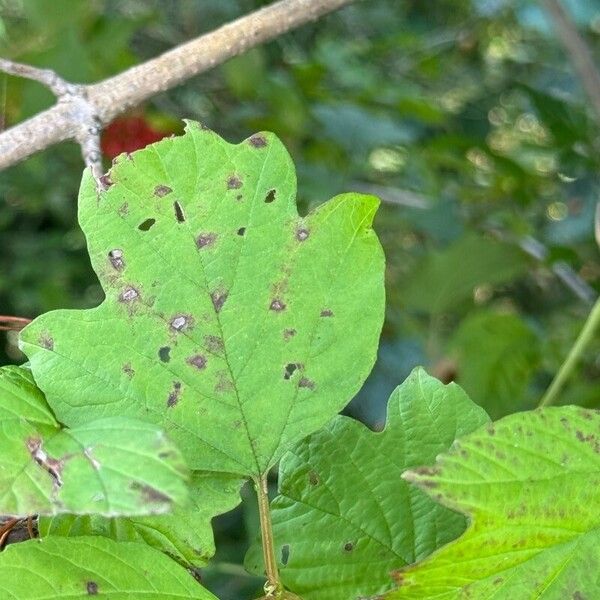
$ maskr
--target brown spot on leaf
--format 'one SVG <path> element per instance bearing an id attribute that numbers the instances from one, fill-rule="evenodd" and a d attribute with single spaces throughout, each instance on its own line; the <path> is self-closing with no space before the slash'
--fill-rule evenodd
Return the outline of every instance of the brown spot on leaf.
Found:
<path id="1" fill-rule="evenodd" d="M 289 329 L 285 329 L 283 333 L 283 336 L 286 341 L 290 339 L 291 337 L 295 336 L 297 332 L 296 329 L 290 328 Z"/>
<path id="2" fill-rule="evenodd" d="M 182 223 L 186 221 L 185 214 L 183 208 L 180 203 L 176 200 L 175 202 L 174 200 L 173 206 L 175 214 L 176 219 L 178 223 Z"/>
<path id="3" fill-rule="evenodd" d="M 270 189 L 264 199 L 265 204 L 266 203 L 271 203 L 275 200 L 276 196 L 276 190 L 274 189 Z"/>
<path id="4" fill-rule="evenodd" d="M 308 379 L 310 378 L 302 377 L 297 385 L 301 388 L 306 388 L 311 389 L 311 390 L 315 388 L 315 384 L 312 380 Z"/>
<path id="5" fill-rule="evenodd" d="M 344 551 L 347 552 L 352 552 L 354 548 L 354 543 L 352 542 L 346 542 L 343 547 Z"/>
<path id="6" fill-rule="evenodd" d="M 301 228 L 296 231 L 296 239 L 301 242 L 304 241 L 308 238 L 310 234 L 309 230 L 304 228 Z"/>
<path id="7" fill-rule="evenodd" d="M 139 293 L 137 289 L 131 286 L 127 286 L 120 294 L 119 297 L 119 301 L 122 302 L 127 303 L 135 301 L 139 297 Z"/>
<path id="8" fill-rule="evenodd" d="M 125 266 L 123 255 L 123 251 L 120 249 L 114 249 L 108 252 L 108 257 L 110 262 L 113 268 L 119 271 L 123 270 Z"/>
<path id="9" fill-rule="evenodd" d="M 61 477 L 62 470 L 64 465 L 63 461 L 52 458 L 44 451 L 41 438 L 35 437 L 31 437 L 26 440 L 26 446 L 33 460 L 49 474 L 52 480 L 53 486 L 55 489 L 61 487 L 63 483 Z"/>
<path id="10" fill-rule="evenodd" d="M 218 336 L 210 335 L 206 335 L 204 338 L 205 343 L 207 348 L 211 353 L 216 354 L 222 352 L 224 348 L 224 344 L 222 338 Z"/>
<path id="11" fill-rule="evenodd" d="M 217 234 L 212 232 L 207 233 L 203 233 L 198 236 L 196 240 L 196 244 L 199 249 L 212 246 L 217 238 Z"/>
<path id="12" fill-rule="evenodd" d="M 49 334 L 45 333 L 39 336 L 38 342 L 40 346 L 47 350 L 52 351 L 54 348 L 54 340 Z"/>
<path id="13" fill-rule="evenodd" d="M 88 595 L 97 595 L 98 593 L 98 584 L 94 581 L 87 581 L 86 584 L 86 590 Z"/>
<path id="14" fill-rule="evenodd" d="M 109 175 L 108 173 L 103 175 L 99 178 L 100 183 L 105 190 L 109 188 L 113 185 L 113 182 L 110 177 L 110 173 Z"/>
<path id="15" fill-rule="evenodd" d="M 142 222 L 138 225 L 138 229 L 145 232 L 151 229 L 152 226 L 156 223 L 156 219 L 152 218 L 148 218 Z"/>
<path id="16" fill-rule="evenodd" d="M 267 141 L 266 139 L 263 135 L 257 134 L 252 136 L 249 139 L 249 143 L 255 148 L 263 148 L 267 146 Z"/>
<path id="17" fill-rule="evenodd" d="M 334 315 L 333 311 L 332 311 L 329 309 L 325 309 L 321 311 L 320 316 L 323 317 L 333 317 Z"/>
<path id="18" fill-rule="evenodd" d="M 127 363 L 123 365 L 122 369 L 125 374 L 131 379 L 135 373 L 134 369 L 132 368 L 131 363 Z"/>
<path id="19" fill-rule="evenodd" d="M 170 361 L 170 354 L 171 348 L 168 346 L 164 346 L 159 349 L 158 353 L 159 357 L 162 362 L 167 363 Z"/>
<path id="20" fill-rule="evenodd" d="M 145 502 L 152 503 L 160 503 L 171 502 L 171 498 L 150 485 L 140 483 L 135 481 L 130 483 L 130 488 L 136 491 L 139 491 L 142 498 Z"/>
<path id="21" fill-rule="evenodd" d="M 227 392 L 233 390 L 234 388 L 233 384 L 227 371 L 218 371 L 217 376 L 218 380 L 214 388 L 216 392 Z"/>
<path id="22" fill-rule="evenodd" d="M 219 313 L 223 306 L 228 296 L 228 292 L 220 290 L 217 290 L 211 293 L 211 298 L 215 312 Z"/>
<path id="23" fill-rule="evenodd" d="M 170 322 L 170 326 L 172 330 L 179 331 L 183 331 L 188 329 L 192 327 L 193 323 L 193 319 L 190 315 L 186 314 L 179 314 L 172 318 Z"/>
<path id="24" fill-rule="evenodd" d="M 207 360 L 205 356 L 199 354 L 190 357 L 187 359 L 187 363 L 192 366 L 200 370 L 206 367 Z"/>
<path id="25" fill-rule="evenodd" d="M 169 194 L 173 191 L 171 187 L 164 185 L 160 184 L 162 185 L 157 185 L 154 189 L 154 195 L 161 198 Z"/>
<path id="26" fill-rule="evenodd" d="M 237 231 L 237 235 L 242 236 L 246 235 L 245 234 L 246 228 L 244 227 L 240 227 Z"/>
<path id="27" fill-rule="evenodd" d="M 286 307 L 286 305 L 282 300 L 278 299 L 273 299 L 271 303 L 270 304 L 270 310 L 272 310 L 276 312 L 280 312 L 284 310 Z"/>
<path id="28" fill-rule="evenodd" d="M 181 394 L 181 383 L 177 381 L 173 382 L 173 387 L 168 396 L 167 403 L 167 407 L 171 407 L 175 406 L 178 402 Z"/>
<path id="29" fill-rule="evenodd" d="M 235 175 L 230 175 L 227 180 L 227 188 L 230 189 L 238 189 L 242 187 L 242 182 L 240 178 Z"/>
<path id="30" fill-rule="evenodd" d="M 311 486 L 316 486 L 320 483 L 320 479 L 317 473 L 316 472 L 311 470 L 308 474 L 308 480 Z"/>

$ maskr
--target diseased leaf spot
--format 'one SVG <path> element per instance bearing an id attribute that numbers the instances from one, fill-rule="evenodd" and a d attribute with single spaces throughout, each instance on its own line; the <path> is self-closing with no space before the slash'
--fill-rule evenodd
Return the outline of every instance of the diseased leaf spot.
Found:
<path id="1" fill-rule="evenodd" d="M 131 490 L 139 491 L 142 498 L 145 502 L 152 503 L 170 503 L 171 501 L 170 497 L 153 487 L 149 485 L 133 481 L 130 485 Z"/>
<path id="2" fill-rule="evenodd" d="M 204 233 L 199 235 L 196 240 L 196 244 L 199 249 L 212 246 L 217 238 L 217 234 L 211 232 L 209 233 Z"/>
<path id="3" fill-rule="evenodd" d="M 290 548 L 289 544 L 283 544 L 281 548 L 281 564 L 285 567 L 288 563 L 290 555 Z"/>
<path id="4" fill-rule="evenodd" d="M 181 205 L 178 201 L 174 201 L 173 205 L 176 219 L 178 223 L 182 223 L 186 221 L 185 215 L 183 209 Z"/>
<path id="5" fill-rule="evenodd" d="M 188 329 L 192 327 L 193 323 L 193 319 L 190 315 L 180 314 L 172 318 L 170 324 L 171 329 L 178 331 L 183 331 Z"/>
<path id="6" fill-rule="evenodd" d="M 282 301 L 279 299 L 273 299 L 271 303 L 270 304 L 270 310 L 277 312 L 281 312 L 282 311 L 286 308 L 286 304 Z"/>
<path id="7" fill-rule="evenodd" d="M 321 311 L 320 316 L 323 317 L 333 317 L 334 315 L 333 311 L 332 311 L 329 309 L 325 309 Z"/>
<path id="8" fill-rule="evenodd" d="M 131 365 L 131 363 L 127 363 L 123 365 L 122 370 L 130 379 L 134 376 L 135 372 Z"/>
<path id="9" fill-rule="evenodd" d="M 88 595 L 97 595 L 98 593 L 98 585 L 96 582 L 92 581 L 88 581 L 87 583 L 86 581 L 86 590 Z"/>
<path id="10" fill-rule="evenodd" d="M 251 136 L 249 139 L 250 144 L 255 148 L 263 148 L 267 146 L 267 141 L 265 137 L 259 134 L 258 134 Z"/>
<path id="11" fill-rule="evenodd" d="M 316 472 L 311 470 L 308 474 L 308 478 L 309 484 L 313 486 L 317 486 L 320 482 L 320 478 Z"/>
<path id="12" fill-rule="evenodd" d="M 288 340 L 294 336 L 295 336 L 297 332 L 296 329 L 290 328 L 289 329 L 285 329 L 283 333 L 284 340 Z"/>
<path id="13" fill-rule="evenodd" d="M 227 180 L 227 188 L 230 189 L 238 189 L 242 187 L 242 182 L 240 178 L 235 175 L 230 175 Z M 240 197 L 236 198 L 240 200 Z"/>
<path id="14" fill-rule="evenodd" d="M 39 337 L 38 342 L 40 346 L 47 350 L 52 351 L 54 348 L 54 341 L 52 337 L 47 334 L 43 334 Z"/>
<path id="15" fill-rule="evenodd" d="M 245 234 L 246 228 L 244 227 L 240 227 L 237 231 L 237 235 L 242 236 L 246 235 Z"/>
<path id="16" fill-rule="evenodd" d="M 136 300 L 139 296 L 139 292 L 135 288 L 130 286 L 125 288 L 119 295 L 119 301 L 128 303 Z"/>
<path id="17" fill-rule="evenodd" d="M 113 185 L 113 181 L 111 179 L 109 174 L 103 174 L 99 179 L 100 182 L 103 188 L 106 190 L 112 186 Z"/>
<path id="18" fill-rule="evenodd" d="M 169 186 L 163 185 L 157 185 L 154 189 L 154 195 L 161 198 L 169 194 L 173 191 Z"/>
<path id="19" fill-rule="evenodd" d="M 290 363 L 285 366 L 284 374 L 284 378 L 285 380 L 289 380 L 292 376 L 296 370 L 300 368 L 300 365 L 296 363 Z"/>
<path id="20" fill-rule="evenodd" d="M 126 203 L 122 204 L 118 210 L 118 214 L 123 217 L 129 214 L 129 209 L 127 201 Z"/>
<path id="21" fill-rule="evenodd" d="M 307 240 L 310 234 L 309 230 L 302 228 L 301 228 L 296 231 L 296 239 L 301 242 Z"/>
<path id="22" fill-rule="evenodd" d="M 64 465 L 63 461 L 52 458 L 42 449 L 42 440 L 39 438 L 28 438 L 26 441 L 26 446 L 33 460 L 51 476 L 54 489 L 59 488 L 64 484 L 61 478 L 62 469 Z"/>
<path id="23" fill-rule="evenodd" d="M 313 381 L 306 377 L 302 377 L 297 385 L 301 388 L 306 388 L 311 389 L 311 390 L 315 388 L 315 384 Z"/>
<path id="24" fill-rule="evenodd" d="M 152 218 L 148 218 L 138 225 L 138 229 L 145 232 L 150 230 L 152 226 L 156 223 L 156 219 Z"/>
<path id="25" fill-rule="evenodd" d="M 204 338 L 205 343 L 207 348 L 211 353 L 216 354 L 222 352 L 224 348 L 224 344 L 222 338 L 217 336 L 211 335 L 206 335 Z"/>
<path id="26" fill-rule="evenodd" d="M 123 270 L 125 266 L 123 255 L 123 251 L 120 249 L 114 249 L 108 252 L 108 257 L 110 262 L 113 268 L 119 271 Z"/>
<path id="27" fill-rule="evenodd" d="M 236 197 L 237 202 L 238 201 L 241 201 L 243 199 L 243 195 L 242 194 L 238 194 Z"/>
<path id="28" fill-rule="evenodd" d="M 346 542 L 343 547 L 344 551 L 347 552 L 352 552 L 354 548 L 354 543 L 352 542 Z"/>
<path id="29" fill-rule="evenodd" d="M 267 194 L 264 200 L 265 203 L 271 203 L 275 200 L 276 196 L 276 191 L 275 189 L 271 189 Z"/>
<path id="30" fill-rule="evenodd" d="M 175 381 L 172 389 L 169 393 L 167 400 L 167 405 L 169 408 L 174 407 L 178 403 L 181 393 L 181 389 L 182 387 L 181 382 Z"/>
<path id="31" fill-rule="evenodd" d="M 170 353 L 171 349 L 169 346 L 165 346 L 160 348 L 158 353 L 159 357 L 162 362 L 167 363 L 170 361 Z"/>
<path id="32" fill-rule="evenodd" d="M 228 292 L 219 290 L 211 293 L 211 299 L 215 310 L 218 314 L 220 312 L 228 296 Z"/>
<path id="33" fill-rule="evenodd" d="M 187 361 L 188 364 L 200 370 L 204 369 L 206 366 L 207 360 L 205 356 L 199 354 L 188 358 Z"/>

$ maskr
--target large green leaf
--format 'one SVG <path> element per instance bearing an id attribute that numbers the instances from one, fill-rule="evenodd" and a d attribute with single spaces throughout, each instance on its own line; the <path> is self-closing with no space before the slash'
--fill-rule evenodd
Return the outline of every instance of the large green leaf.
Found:
<path id="1" fill-rule="evenodd" d="M 172 514 L 155 516 L 123 517 L 110 519 L 95 515 L 78 517 L 67 515 L 40 519 L 39 526 L 40 536 L 72 536 L 100 535 L 120 541 L 132 541 L 143 542 L 169 554 L 173 558 L 187 566 L 199 567 L 205 565 L 215 552 L 211 521 L 213 517 L 234 508 L 240 502 L 239 491 L 243 480 L 228 474 L 194 472 L 192 476 L 190 486 L 192 502 L 190 507 L 176 507 Z"/>
<path id="2" fill-rule="evenodd" d="M 203 600 L 217 600 L 214 596 L 200 585 L 186 570 L 163 554 L 143 544 L 119 542 L 100 537 L 62 538 L 57 537 L 43 540 L 33 540 L 9 546 L 2 554 L 0 562 L 0 597 L 22 600 L 86 599 L 92 596 L 117 600 L 129 600 L 137 598 L 148 600 L 164 600 L 185 598 Z"/>
<path id="3" fill-rule="evenodd" d="M 600 597 L 600 572 L 598 568 L 598 551 L 600 540 L 600 412 L 573 407 L 561 407 L 511 415 L 456 442 L 450 451 L 440 456 L 435 466 L 419 468 L 405 473 L 404 477 L 447 506 L 469 515 L 471 522 L 465 534 L 420 564 L 401 569 L 397 576 L 399 589 L 384 597 L 389 600 L 412 599 L 507 598 L 557 600 L 571 599 L 580 600 Z"/>
<path id="4" fill-rule="evenodd" d="M 527 392 L 535 370 L 539 363 L 540 348 L 538 338 L 532 329 L 518 315 L 506 313 L 497 313 L 485 311 L 471 315 L 463 321 L 453 337 L 451 345 L 458 362 L 458 376 L 457 381 L 474 400 L 486 409 L 492 418 L 498 418 L 519 410 L 532 408 L 533 394 Z"/>
<path id="5" fill-rule="evenodd" d="M 44 398 L 27 370 L 11 366 L 0 369 L 0 514 L 19 516 L 37 514 L 50 515 L 62 513 L 116 515 L 144 515 L 165 513 L 172 510 L 174 504 L 184 504 L 187 499 L 187 469 L 178 450 L 154 424 L 120 417 L 110 417 L 89 422 L 72 429 L 63 428 L 57 423 Z"/>
<path id="6" fill-rule="evenodd" d="M 416 368 L 405 382 L 394 391 L 389 399 L 386 428 L 378 433 L 347 417 L 338 416 L 324 429 L 312 435 L 283 457 L 280 468 L 279 496 L 272 503 L 274 532 L 283 582 L 306 600 L 337 600 L 379 593 L 392 587 L 390 570 L 423 558 L 439 547 L 462 533 L 466 523 L 462 516 L 435 503 L 419 490 L 407 484 L 400 476 L 405 469 L 435 460 L 437 454 L 448 449 L 455 437 L 470 432 L 489 421 L 484 411 L 471 402 L 464 392 L 455 384 L 445 385 Z M 247 557 L 247 567 L 254 572 L 261 572 L 260 546 L 254 545 Z"/>
<path id="7" fill-rule="evenodd" d="M 517 247 L 480 236 L 469 234 L 464 236 L 443 251 L 429 253 L 416 267 L 409 277 L 403 296 L 403 301 L 407 306 L 433 313 L 445 312 L 473 297 L 474 288 L 483 284 L 498 284 L 512 280 L 524 272 L 527 264 L 524 255 Z"/>
<path id="8" fill-rule="evenodd" d="M 357 392 L 372 366 L 384 313 L 383 252 L 370 225 L 379 202 L 375 198 L 353 194 L 338 196 L 305 217 L 297 216 L 295 170 L 288 154 L 275 136 L 262 132 L 235 146 L 192 122 L 182 137 L 167 139 L 118 160 L 107 176 L 110 187 L 98 196 L 90 175 L 84 176 L 80 196 L 80 223 L 87 237 L 91 261 L 106 293 L 106 300 L 94 310 L 51 312 L 37 319 L 23 331 L 21 339 L 35 377 L 59 419 L 72 427 L 98 415 L 119 414 L 146 419 L 164 426 L 181 447 L 192 468 L 259 476 L 278 460 L 285 449 L 328 421 Z"/>

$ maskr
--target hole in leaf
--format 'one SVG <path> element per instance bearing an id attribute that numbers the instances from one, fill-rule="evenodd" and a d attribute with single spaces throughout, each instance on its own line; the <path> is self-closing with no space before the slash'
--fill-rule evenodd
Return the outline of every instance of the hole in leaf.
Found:
<path id="1" fill-rule="evenodd" d="M 284 567 L 288 564 L 290 553 L 290 549 L 289 544 L 283 544 L 281 548 L 281 563 Z"/>
<path id="2" fill-rule="evenodd" d="M 181 223 L 185 222 L 185 215 L 183 211 L 181 204 L 177 201 L 176 200 L 173 204 L 174 209 L 177 222 Z"/>
<path id="3" fill-rule="evenodd" d="M 284 379 L 289 380 L 292 376 L 295 371 L 299 368 L 299 365 L 295 363 L 290 363 L 285 366 Z"/>
<path id="4" fill-rule="evenodd" d="M 112 249 L 108 254 L 109 260 L 112 266 L 117 270 L 122 270 L 125 265 L 123 257 L 123 251 L 120 249 Z"/>
<path id="5" fill-rule="evenodd" d="M 296 230 L 296 239 L 301 242 L 306 240 L 309 236 L 310 234 L 309 230 L 303 228 Z"/>
<path id="6" fill-rule="evenodd" d="M 169 346 L 165 346 L 160 348 L 158 353 L 161 361 L 166 363 L 170 361 L 170 353 L 171 349 Z"/>
<path id="7" fill-rule="evenodd" d="M 271 189 L 267 194 L 264 200 L 265 203 L 272 203 L 275 199 L 276 195 L 276 191 L 275 189 Z"/>
<path id="8" fill-rule="evenodd" d="M 149 218 L 144 221 L 138 225 L 138 229 L 142 231 L 147 231 L 156 223 L 156 219 L 152 218 Z"/>
<path id="9" fill-rule="evenodd" d="M 244 227 L 240 227 L 237 231 L 237 235 L 242 236 L 246 235 L 245 234 L 246 228 Z"/>

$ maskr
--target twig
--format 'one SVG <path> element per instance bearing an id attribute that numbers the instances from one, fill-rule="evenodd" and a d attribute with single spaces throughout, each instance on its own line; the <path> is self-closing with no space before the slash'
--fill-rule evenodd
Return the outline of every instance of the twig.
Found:
<path id="1" fill-rule="evenodd" d="M 554 403 L 568 379 L 572 374 L 580 358 L 592 340 L 600 324 L 600 300 L 598 300 L 592 309 L 577 339 L 571 348 L 566 358 L 540 402 L 538 406 L 543 407 Z"/>
<path id="2" fill-rule="evenodd" d="M 264 475 L 255 481 L 255 488 L 258 499 L 262 546 L 267 581 L 264 586 L 265 598 L 270 600 L 280 598 L 283 591 L 276 560 L 272 525 L 269 502 L 267 475 Z"/>
<path id="3" fill-rule="evenodd" d="M 552 20 L 558 37 L 566 50 L 581 83 L 590 100 L 598 120 L 600 120 L 600 74 L 595 65 L 591 52 L 559 0 L 541 0 L 544 6 Z"/>
<path id="4" fill-rule="evenodd" d="M 95 165 L 100 161 L 98 135 L 100 128 L 128 109 L 163 91 L 167 90 L 263 42 L 273 39 L 283 33 L 351 3 L 354 0 L 281 0 L 172 49 L 160 56 L 96 84 L 72 86 L 68 92 L 58 93 L 62 80 L 46 73 L 44 83 L 52 81 L 58 101 L 54 106 L 15 126 L 0 134 L 0 170 L 15 164 L 33 154 L 61 141 L 74 139 L 81 145 L 86 164 Z M 4 65 L 13 73 L 40 80 L 40 70 L 14 63 Z"/>
<path id="5" fill-rule="evenodd" d="M 0 315 L 0 331 L 19 331 L 29 323 L 31 322 L 31 319 L 20 317 L 4 315 Z"/>

